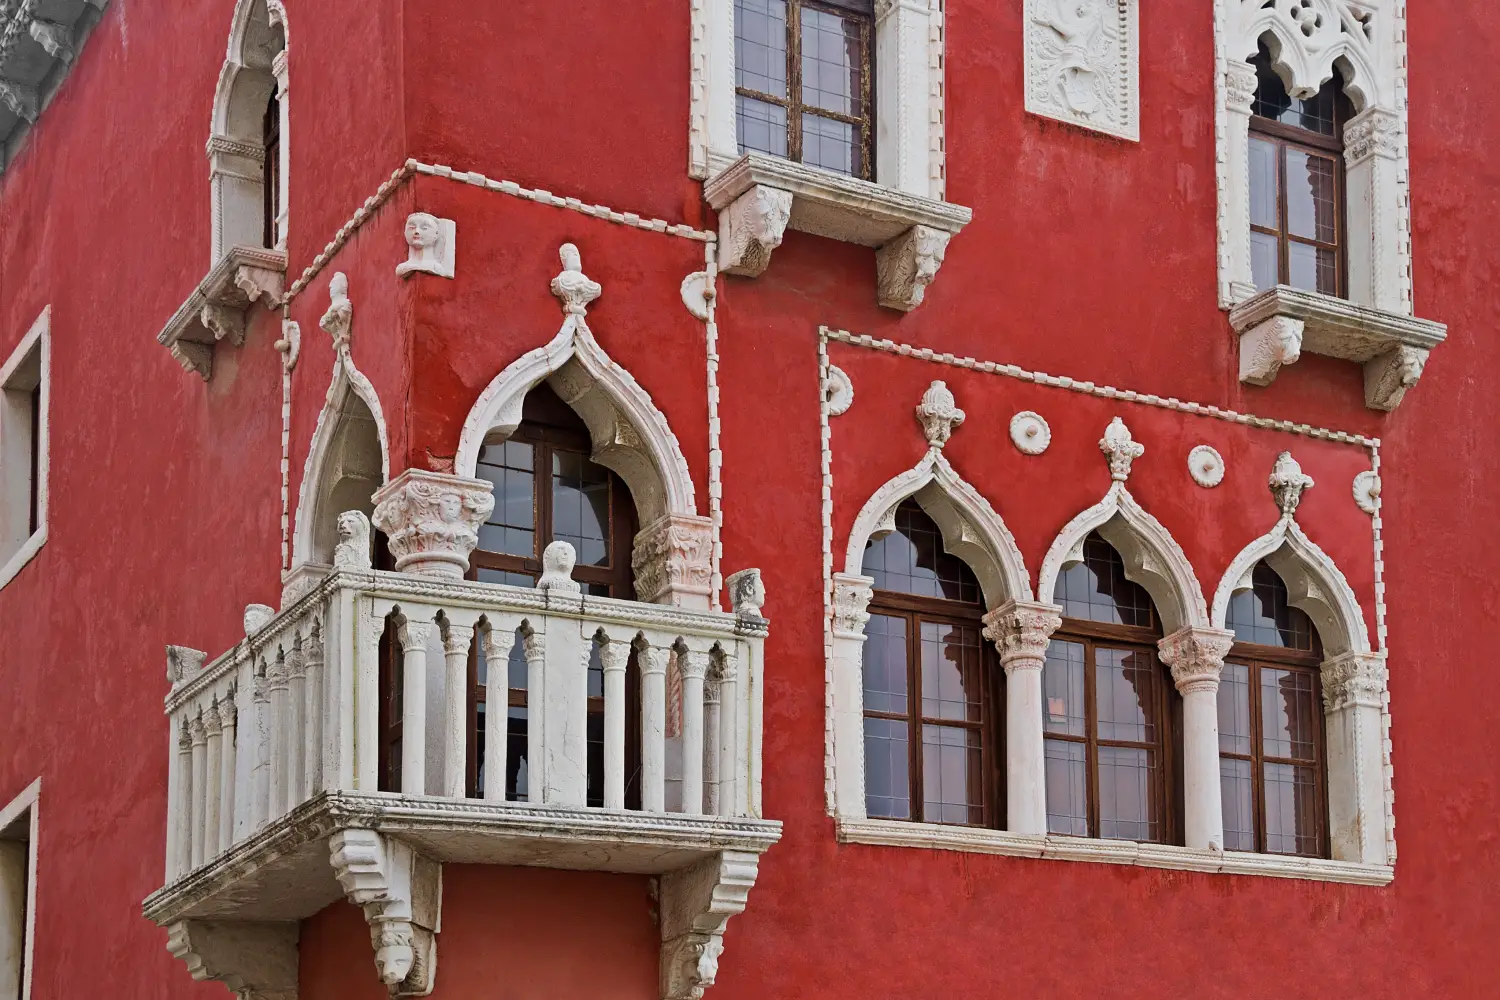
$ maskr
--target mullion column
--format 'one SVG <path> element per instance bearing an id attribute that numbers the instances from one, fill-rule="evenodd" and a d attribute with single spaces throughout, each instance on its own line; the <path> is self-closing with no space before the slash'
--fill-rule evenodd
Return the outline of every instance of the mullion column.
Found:
<path id="1" fill-rule="evenodd" d="M 1225 658 L 1234 641 L 1234 633 L 1212 628 L 1186 627 L 1164 638 L 1158 644 L 1162 661 L 1167 664 L 1183 701 L 1184 834 L 1186 846 L 1193 849 L 1222 851 L 1224 842 L 1222 794 L 1219 761 L 1218 707 L 1217 695 Z"/>
<path id="2" fill-rule="evenodd" d="M 984 615 L 984 636 L 994 642 L 1006 675 L 1006 719 L 1005 764 L 1007 804 L 1007 828 L 1014 833 L 1045 835 L 1047 830 L 1042 672 L 1051 635 L 1061 626 L 1060 609 L 1050 605 L 1012 601 Z"/>

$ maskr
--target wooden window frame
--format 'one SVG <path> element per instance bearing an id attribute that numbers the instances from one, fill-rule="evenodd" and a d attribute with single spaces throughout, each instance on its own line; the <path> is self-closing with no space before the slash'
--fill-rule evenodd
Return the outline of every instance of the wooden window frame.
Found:
<path id="1" fill-rule="evenodd" d="M 275 248 L 278 241 L 277 225 L 279 210 L 281 180 L 280 171 L 280 101 L 274 86 L 263 117 L 262 143 L 264 158 L 262 172 L 263 245 L 267 248 Z"/>
<path id="2" fill-rule="evenodd" d="M 1098 750 L 1100 746 L 1158 751 L 1160 764 L 1152 793 L 1162 818 L 1160 839 L 1149 843 L 1177 844 L 1183 839 L 1178 774 L 1180 770 L 1180 700 L 1172 697 L 1175 687 L 1160 659 L 1157 643 L 1161 637 L 1158 618 L 1153 607 L 1154 627 L 1132 626 L 1065 617 L 1051 641 L 1071 642 L 1085 647 L 1084 681 L 1085 733 L 1082 737 L 1052 732 L 1043 725 L 1043 739 L 1085 745 L 1086 784 L 1086 835 L 1049 832 L 1050 836 L 1082 836 L 1095 839 L 1114 839 L 1101 837 Z M 1116 649 L 1149 655 L 1157 674 L 1157 716 L 1158 740 L 1154 743 L 1099 739 L 1098 730 L 1096 652 L 1099 648 Z"/>
<path id="3" fill-rule="evenodd" d="M 874 14 L 872 5 L 862 0 L 785 0 L 787 13 L 786 22 L 787 96 L 783 98 L 736 84 L 735 95 L 782 107 L 787 113 L 787 160 L 803 164 L 803 134 L 802 115 L 806 113 L 855 126 L 860 129 L 861 170 L 851 176 L 864 180 L 874 180 Z M 823 11 L 860 24 L 863 59 L 860 71 L 860 94 L 864 116 L 850 116 L 802 103 L 802 12 L 804 8 Z"/>
<path id="4" fill-rule="evenodd" d="M 966 729 L 980 733 L 981 769 L 981 823 L 945 823 L 941 825 L 1004 829 L 1004 770 L 1003 757 L 1004 693 L 1003 674 L 993 645 L 983 639 L 982 605 L 876 589 L 868 609 L 870 615 L 904 618 L 907 623 L 907 712 L 899 713 L 864 710 L 862 717 L 907 723 L 909 816 L 891 818 L 901 822 L 938 823 L 943 821 L 925 819 L 922 728 L 928 725 Z M 980 720 L 976 722 L 922 716 L 921 627 L 923 622 L 971 627 L 980 634 Z"/>
<path id="5" fill-rule="evenodd" d="M 1330 858 L 1331 838 L 1329 834 L 1326 718 L 1322 708 L 1321 669 L 1323 658 L 1319 639 L 1314 629 L 1312 651 L 1245 642 L 1235 642 L 1224 662 L 1248 667 L 1250 754 L 1243 754 L 1219 749 L 1219 758 L 1246 761 L 1251 763 L 1253 852 L 1276 856 Z M 1314 759 L 1310 762 L 1304 759 L 1273 757 L 1265 753 L 1260 682 L 1261 668 L 1311 674 L 1314 724 Z M 1268 839 L 1263 766 L 1268 763 L 1312 768 L 1315 776 L 1317 832 L 1315 853 L 1271 852 L 1266 847 Z"/>

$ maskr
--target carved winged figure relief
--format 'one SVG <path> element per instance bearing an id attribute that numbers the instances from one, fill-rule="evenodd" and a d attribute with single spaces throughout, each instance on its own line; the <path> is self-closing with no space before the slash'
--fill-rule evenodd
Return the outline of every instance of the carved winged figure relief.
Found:
<path id="1" fill-rule="evenodd" d="M 1047 29 L 1037 41 L 1043 56 L 1037 67 L 1050 76 L 1045 87 L 1059 103 L 1078 115 L 1091 116 L 1100 113 L 1112 116 L 1115 103 L 1111 86 L 1113 70 L 1110 53 L 1115 45 L 1114 21 L 1103 15 L 1115 5 L 1109 0 L 1037 0 L 1032 20 Z"/>

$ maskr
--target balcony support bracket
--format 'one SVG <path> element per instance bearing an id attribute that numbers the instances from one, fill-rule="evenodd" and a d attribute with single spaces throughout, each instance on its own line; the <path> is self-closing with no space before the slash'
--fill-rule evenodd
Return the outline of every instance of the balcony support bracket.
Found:
<path id="1" fill-rule="evenodd" d="M 200 920 L 183 920 L 168 925 L 168 950 L 186 964 L 194 980 L 221 982 L 241 1000 L 298 1000 L 298 923 Z"/>
<path id="2" fill-rule="evenodd" d="M 349 901 L 363 910 L 370 928 L 378 975 L 393 997 L 426 996 L 433 991 L 437 959 L 436 936 L 440 928 L 442 879 L 440 863 L 420 854 L 404 841 L 369 829 L 351 828 L 337 832 L 329 839 L 330 859 L 337 879 Z"/>
<path id="3" fill-rule="evenodd" d="M 701 1000 L 706 989 L 714 984 L 723 947 L 723 934 L 729 918 L 743 911 L 757 876 L 759 854 L 745 851 L 724 851 L 689 866 L 663 875 L 660 881 L 660 899 L 662 948 L 660 968 L 663 1000 Z"/>

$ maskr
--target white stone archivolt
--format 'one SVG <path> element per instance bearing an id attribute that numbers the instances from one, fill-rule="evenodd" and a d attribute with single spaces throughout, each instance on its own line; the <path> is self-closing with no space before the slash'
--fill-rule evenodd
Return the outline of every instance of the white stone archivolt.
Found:
<path id="1" fill-rule="evenodd" d="M 506 367 L 479 395 L 465 421 L 456 452 L 454 472 L 461 477 L 474 477 L 483 445 L 507 439 L 521 423 L 525 395 L 544 381 L 585 421 L 593 444 L 592 459 L 618 473 L 629 489 L 642 526 L 636 541 L 637 594 L 644 600 L 708 608 L 710 579 L 707 567 L 712 544 L 708 519 L 697 514 L 694 485 L 686 459 L 664 415 L 630 373 L 613 361 L 595 339 L 586 320 L 587 307 L 603 290 L 585 276 L 577 248 L 565 243 L 560 254 L 564 268 L 551 284 L 566 313 L 561 329 L 550 342 L 527 353 Z"/>

